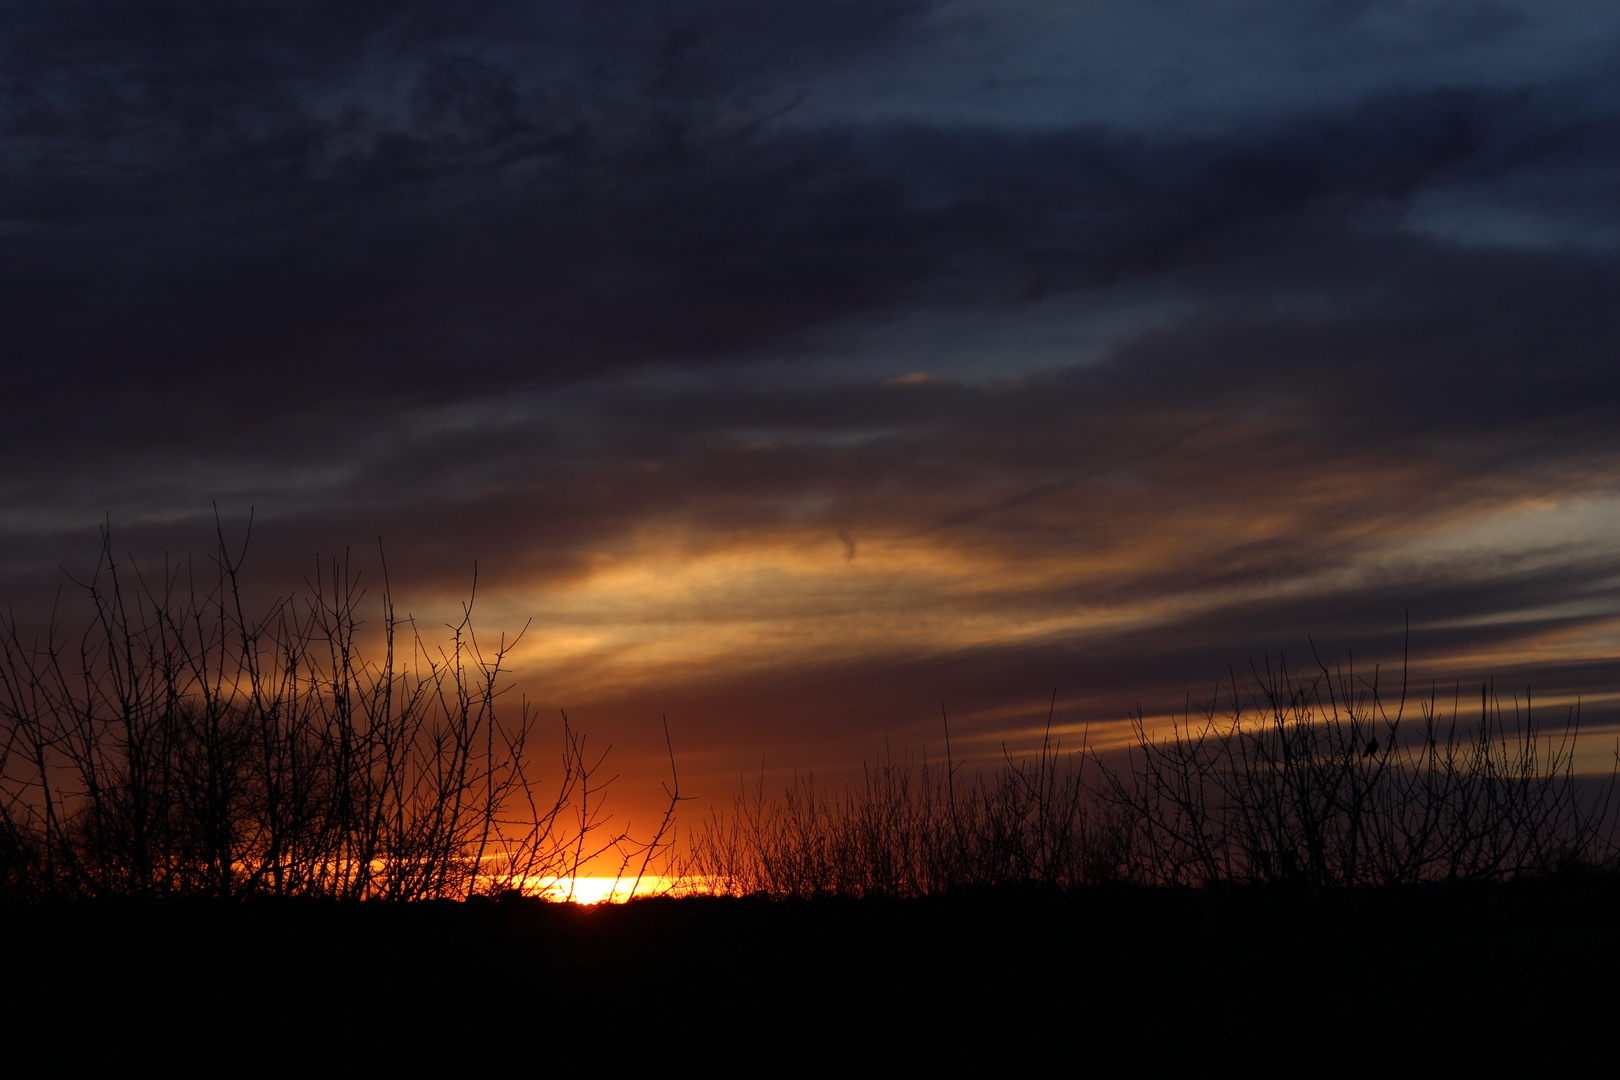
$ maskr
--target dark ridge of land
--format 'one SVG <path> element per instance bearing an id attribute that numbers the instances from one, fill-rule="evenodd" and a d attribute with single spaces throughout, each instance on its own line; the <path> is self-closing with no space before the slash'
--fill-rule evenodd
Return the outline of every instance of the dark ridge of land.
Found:
<path id="1" fill-rule="evenodd" d="M 667 1069 L 683 1062 L 722 1074 L 1056 1061 L 1076 1067 L 1111 1062 L 1137 1073 L 1215 1063 L 1321 1072 L 1352 1064 L 1395 1071 L 1468 1059 L 1500 1066 L 1611 1057 L 1620 972 L 1620 879 L 1573 877 L 1475 887 L 1316 892 L 1277 887 L 1188 890 L 1098 887 L 1062 893 L 997 889 L 904 900 L 655 899 L 596 909 L 522 899 L 402 904 L 301 901 L 80 902 L 3 910 L 5 1059 L 195 1066 L 224 1071 L 344 1062 L 362 1072 L 435 1062 L 467 1073 L 514 1066 Z"/>

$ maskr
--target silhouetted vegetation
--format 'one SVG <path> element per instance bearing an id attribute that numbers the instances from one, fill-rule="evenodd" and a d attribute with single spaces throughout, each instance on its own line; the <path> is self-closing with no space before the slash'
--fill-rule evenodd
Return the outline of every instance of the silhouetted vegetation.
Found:
<path id="1" fill-rule="evenodd" d="M 831 795 L 817 788 L 813 777 L 796 777 L 781 799 L 766 799 L 763 780 L 736 798 L 730 810 L 716 809 L 691 839 L 687 875 L 717 892 L 736 895 L 762 894 L 779 897 L 932 895 L 971 885 L 1038 885 L 1062 888 L 1125 879 L 1130 859 L 1129 826 L 1119 808 L 1098 801 L 1088 783 L 1085 754 L 1064 755 L 1059 744 L 1048 739 L 1039 754 L 1023 760 L 1007 755 L 998 771 L 963 778 L 956 762 L 887 756 L 865 768 L 862 784 Z"/>
<path id="2" fill-rule="evenodd" d="M 932 895 L 967 886 L 1072 887 L 1123 882 L 1164 886 L 1289 883 L 1320 887 L 1490 881 L 1616 866 L 1615 773 L 1595 780 L 1575 772 L 1579 708 L 1547 727 L 1527 697 L 1506 701 L 1488 684 L 1479 691 L 1477 720 L 1464 720 L 1459 688 L 1445 708 L 1432 689 L 1424 700 L 1412 700 L 1404 673 L 1395 694 L 1385 694 L 1377 679 L 1320 664 L 1309 678 L 1266 667 L 1156 735 L 1139 712 L 1133 719 L 1134 746 L 1107 756 L 1083 745 L 1067 753 L 1048 730 L 1037 753 L 1020 759 L 1005 752 L 999 769 L 963 777 L 960 762 L 886 756 L 865 769 L 864 783 L 831 795 L 816 788 L 812 777 L 796 777 L 781 799 L 766 799 L 762 781 L 711 817 L 692 840 L 690 873 L 721 893 L 784 896 Z"/>
<path id="3" fill-rule="evenodd" d="M 341 563 L 249 619 L 237 556 L 222 545 L 203 573 L 170 565 L 152 582 L 106 553 L 84 588 L 94 615 L 88 632 L 28 637 L 11 618 L 0 627 L 0 949 L 13 971 L 0 1020 L 13 1059 L 99 1032 L 113 1061 L 303 1063 L 310 1046 L 368 1068 L 468 1060 L 463 1032 L 485 1032 L 478 1063 L 589 1062 L 600 1052 L 658 1055 L 702 1032 L 725 1061 L 846 1068 L 852 1060 L 892 1066 L 1129 1061 L 1137 1071 L 1229 1061 L 1319 1070 L 1324 1060 L 1548 1062 L 1596 1041 L 1616 997 L 1608 979 L 1620 957 L 1614 779 L 1577 773 L 1578 708 L 1545 726 L 1540 711 L 1485 686 L 1466 719 L 1459 689 L 1446 701 L 1319 664 L 1309 678 L 1263 667 L 1157 732 L 1139 712 L 1126 748 L 1065 747 L 1048 726 L 1037 751 L 971 773 L 947 742 L 944 760 L 885 755 L 852 788 L 828 794 L 804 776 L 770 799 L 761 781 L 711 817 L 674 858 L 675 784 L 659 832 L 641 844 L 605 826 L 600 763 L 563 717 L 561 751 L 543 788 L 530 764 L 536 718 L 504 700 L 503 673 L 515 641 L 479 642 L 468 603 L 440 646 L 431 645 L 382 588 L 378 624 L 364 634 L 359 582 Z M 692 894 L 594 909 L 524 897 L 610 850 L 630 878 L 657 868 Z M 1511 1013 L 1514 1039 L 1450 1038 Z"/>
<path id="4" fill-rule="evenodd" d="M 88 629 L 70 637 L 56 624 L 32 638 L 10 617 L 0 624 L 0 894 L 16 898 L 312 896 L 354 900 L 460 898 L 571 878 L 582 864 L 609 850 L 645 861 L 666 833 L 641 846 L 604 827 L 602 762 L 562 717 L 560 751 L 544 788 L 531 758 L 538 723 L 525 702 L 504 703 L 503 673 L 515 639 L 482 642 L 474 629 L 470 598 L 444 642 L 432 642 L 397 612 L 385 578 L 378 624 L 364 637 L 359 579 L 338 560 L 320 568 L 302 593 L 277 599 L 257 618 L 245 614 L 240 552 L 231 554 L 221 533 L 218 551 L 202 564 L 165 565 L 154 579 L 115 559 L 106 536 L 101 563 L 82 588 L 93 609 Z"/>
<path id="5" fill-rule="evenodd" d="M 538 723 L 525 703 L 504 704 L 503 674 L 515 640 L 479 641 L 469 600 L 438 645 L 397 614 L 384 575 L 379 622 L 364 636 L 358 578 L 337 561 L 254 619 L 246 615 L 240 563 L 221 538 L 211 560 L 163 567 L 155 581 L 113 558 L 110 540 L 83 591 L 93 613 L 87 630 L 70 639 L 56 625 L 32 639 L 11 618 L 0 624 L 0 887 L 11 898 L 296 896 L 407 901 L 537 890 L 610 851 L 640 880 L 660 853 L 670 857 L 669 879 L 688 892 L 780 897 L 935 895 L 971 887 L 1193 886 L 1289 883 L 1321 888 L 1494 881 L 1616 867 L 1615 775 L 1594 779 L 1575 772 L 1579 708 L 1548 727 L 1531 704 L 1482 686 L 1475 716 L 1464 719 L 1461 695 L 1413 697 L 1404 672 L 1392 692 L 1352 669 L 1263 667 L 1157 732 L 1137 713 L 1131 745 L 1102 754 L 1085 743 L 1067 749 L 1048 727 L 1037 752 L 970 774 L 952 752 L 947 719 L 944 760 L 885 755 L 850 789 L 829 794 L 801 776 L 777 799 L 759 783 L 710 815 L 677 859 L 672 847 L 677 787 L 657 834 L 641 844 L 606 827 L 600 765 L 565 719 L 549 785 L 540 786 L 530 752 Z"/>

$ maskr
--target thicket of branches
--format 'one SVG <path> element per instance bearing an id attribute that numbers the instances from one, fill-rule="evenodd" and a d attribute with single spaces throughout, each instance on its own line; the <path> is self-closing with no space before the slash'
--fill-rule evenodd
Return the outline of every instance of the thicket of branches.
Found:
<path id="1" fill-rule="evenodd" d="M 340 561 L 250 618 L 241 577 L 242 558 L 221 542 L 213 558 L 145 576 L 113 558 L 111 544 L 82 588 L 90 618 L 71 636 L 55 623 L 33 638 L 10 615 L 0 621 L 0 898 L 271 895 L 406 900 L 543 890 L 611 851 L 639 884 L 660 852 L 673 859 L 660 878 L 699 891 L 780 896 L 933 894 L 965 886 L 1075 887 L 1111 881 L 1180 886 L 1287 882 L 1323 887 L 1485 880 L 1618 865 L 1616 779 L 1577 774 L 1578 707 L 1549 726 L 1526 698 L 1503 698 L 1487 683 L 1466 720 L 1461 696 L 1410 698 L 1404 668 L 1398 689 L 1322 664 L 1304 678 L 1283 667 L 1258 669 L 1156 734 L 1137 713 L 1131 747 L 1105 755 L 1046 736 L 1036 752 L 970 775 L 947 747 L 944 761 L 884 755 L 854 787 L 830 793 L 801 776 L 778 798 L 767 798 L 762 780 L 711 816 L 674 860 L 675 785 L 658 833 L 641 843 L 607 825 L 601 763 L 564 717 L 545 786 L 532 755 L 538 723 L 525 702 L 506 702 L 503 675 L 515 640 L 479 641 L 470 601 L 437 643 L 396 613 L 384 574 L 376 623 L 365 633 L 359 578 Z"/>
<path id="2" fill-rule="evenodd" d="M 780 799 L 766 799 L 762 782 L 710 817 L 690 845 L 688 874 L 712 891 L 782 896 L 931 894 L 963 886 L 1075 886 L 1111 882 L 1185 886 L 1288 882 L 1318 887 L 1495 881 L 1526 875 L 1617 867 L 1615 775 L 1595 779 L 1576 774 L 1579 707 L 1549 727 L 1530 705 L 1482 686 L 1476 719 L 1464 720 L 1459 691 L 1444 710 L 1432 691 L 1426 700 L 1410 701 L 1404 670 L 1399 691 L 1386 695 L 1372 678 L 1322 666 L 1307 678 L 1283 668 L 1256 670 L 1195 713 L 1191 708 L 1162 735 L 1151 732 L 1139 712 L 1133 719 L 1134 746 L 1103 756 L 1084 745 L 1066 752 L 1048 731 L 1037 753 L 1020 759 L 1005 753 L 997 769 L 967 777 L 948 749 L 944 762 L 885 756 L 852 788 L 830 795 L 798 776 Z"/>
<path id="3" fill-rule="evenodd" d="M 473 627 L 471 598 L 443 642 L 431 642 L 396 611 L 384 577 L 379 622 L 364 636 L 359 578 L 339 560 L 319 569 L 302 594 L 278 598 L 257 618 L 245 614 L 240 552 L 232 555 L 221 538 L 216 556 L 199 564 L 165 565 L 154 580 L 117 561 L 105 536 L 102 561 L 82 588 L 91 608 L 88 630 L 70 635 L 55 623 L 33 638 L 9 615 L 0 625 L 0 894 L 18 898 L 264 894 L 398 900 L 469 896 L 571 879 L 583 865 L 609 849 L 646 862 L 669 828 L 641 846 L 606 826 L 599 756 L 588 755 L 584 736 L 562 719 L 560 751 L 542 787 L 531 754 L 538 725 L 526 702 L 504 702 L 504 666 L 516 641 L 481 642 Z"/>
<path id="4" fill-rule="evenodd" d="M 1049 734 L 1038 754 L 1021 760 L 1005 754 L 999 770 L 964 777 L 961 763 L 886 755 L 864 769 L 861 783 L 834 794 L 818 789 L 812 776 L 796 776 L 780 799 L 766 799 L 763 776 L 751 790 L 738 794 L 729 810 L 717 808 L 692 836 L 685 874 L 704 889 L 725 893 L 785 896 L 932 894 L 967 885 L 1016 883 L 1068 887 L 1122 877 L 1129 852 L 1120 844 L 1126 833 L 1118 808 L 1098 803 L 1088 782 L 1086 754 L 1066 755 Z"/>

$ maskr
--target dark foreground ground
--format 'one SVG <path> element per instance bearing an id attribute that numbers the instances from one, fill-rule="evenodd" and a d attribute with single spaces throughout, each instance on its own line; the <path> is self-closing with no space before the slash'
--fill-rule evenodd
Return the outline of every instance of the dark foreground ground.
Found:
<path id="1" fill-rule="evenodd" d="M 453 1075 L 640 1072 L 726 1075 L 999 1071 L 1037 1061 L 1065 1074 L 1144 1075 L 1191 1070 L 1287 1071 L 1302 1075 L 1424 1073 L 1463 1061 L 1502 1075 L 1578 1063 L 1599 1068 L 1620 1054 L 1620 881 L 1584 878 L 1491 887 L 1341 894 L 1245 889 L 1175 892 L 1123 889 L 1064 894 L 985 892 L 909 901 L 652 900 L 595 909 L 528 901 L 347 906 L 322 902 L 103 903 L 0 909 L 4 980 L 0 1062 L 44 1064 L 56 1075 L 120 1062 L 229 1075 L 277 1069 L 369 1075 L 429 1067 Z"/>

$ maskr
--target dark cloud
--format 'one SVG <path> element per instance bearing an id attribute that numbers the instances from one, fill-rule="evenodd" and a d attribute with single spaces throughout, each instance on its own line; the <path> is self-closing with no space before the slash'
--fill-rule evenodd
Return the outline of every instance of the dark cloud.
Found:
<path id="1" fill-rule="evenodd" d="M 1238 22 L 1170 3 L 1172 30 L 1098 9 L 826 2 L 785 4 L 229 5 L 8 4 L 0 96 L 1 562 L 17 596 L 90 549 L 104 512 L 133 550 L 205 546 L 215 499 L 233 524 L 255 506 L 265 576 L 292 575 L 312 553 L 386 537 L 400 582 L 433 595 L 460 589 L 475 558 L 492 587 L 543 597 L 661 544 L 689 555 L 827 541 L 851 573 L 889 549 L 981 567 L 971 600 L 864 585 L 849 610 L 919 606 L 927 623 L 1163 608 L 1148 629 L 923 646 L 900 638 L 869 659 L 777 659 L 759 676 L 705 668 L 601 697 L 607 710 L 711 703 L 714 737 L 739 738 L 784 685 L 805 716 L 831 709 L 868 731 L 895 693 L 1003 702 L 1059 678 L 1085 683 L 1099 717 L 1134 695 L 1169 701 L 1222 666 L 1310 632 L 1383 641 L 1407 609 L 1439 657 L 1496 656 L 1511 670 L 1559 633 L 1586 651 L 1536 668 L 1559 686 L 1597 686 L 1614 570 L 1597 525 L 1616 499 L 1620 113 L 1604 31 L 1581 37 L 1581 5 L 1262 5 Z M 802 585 L 806 619 L 834 602 Z"/>
<path id="2" fill-rule="evenodd" d="M 847 49 L 879 47 L 908 14 L 808 4 L 785 26 L 701 7 L 677 20 L 664 9 L 611 6 L 469 21 L 423 10 L 363 17 L 251 9 L 232 19 L 55 25 L 16 36 L 8 108 L 8 349 L 11 392 L 56 402 L 65 386 L 122 440 L 130 412 L 180 412 L 188 426 L 303 411 L 336 377 L 345 396 L 384 399 L 470 397 L 513 383 L 579 379 L 649 363 L 733 360 L 833 318 L 924 298 L 973 303 L 1194 271 L 1227 277 L 1234 262 L 1314 252 L 1368 215 L 1386 217 L 1423 185 L 1539 168 L 1571 156 L 1613 184 L 1610 118 L 1537 122 L 1566 104 L 1491 91 L 1402 94 L 1218 138 L 1166 139 L 1095 129 L 1024 132 L 920 126 L 794 127 L 769 122 L 792 103 L 792 75 Z M 1274 266 L 1320 286 L 1331 265 Z M 1249 275 L 1240 284 L 1253 296 L 1272 284 Z"/>

